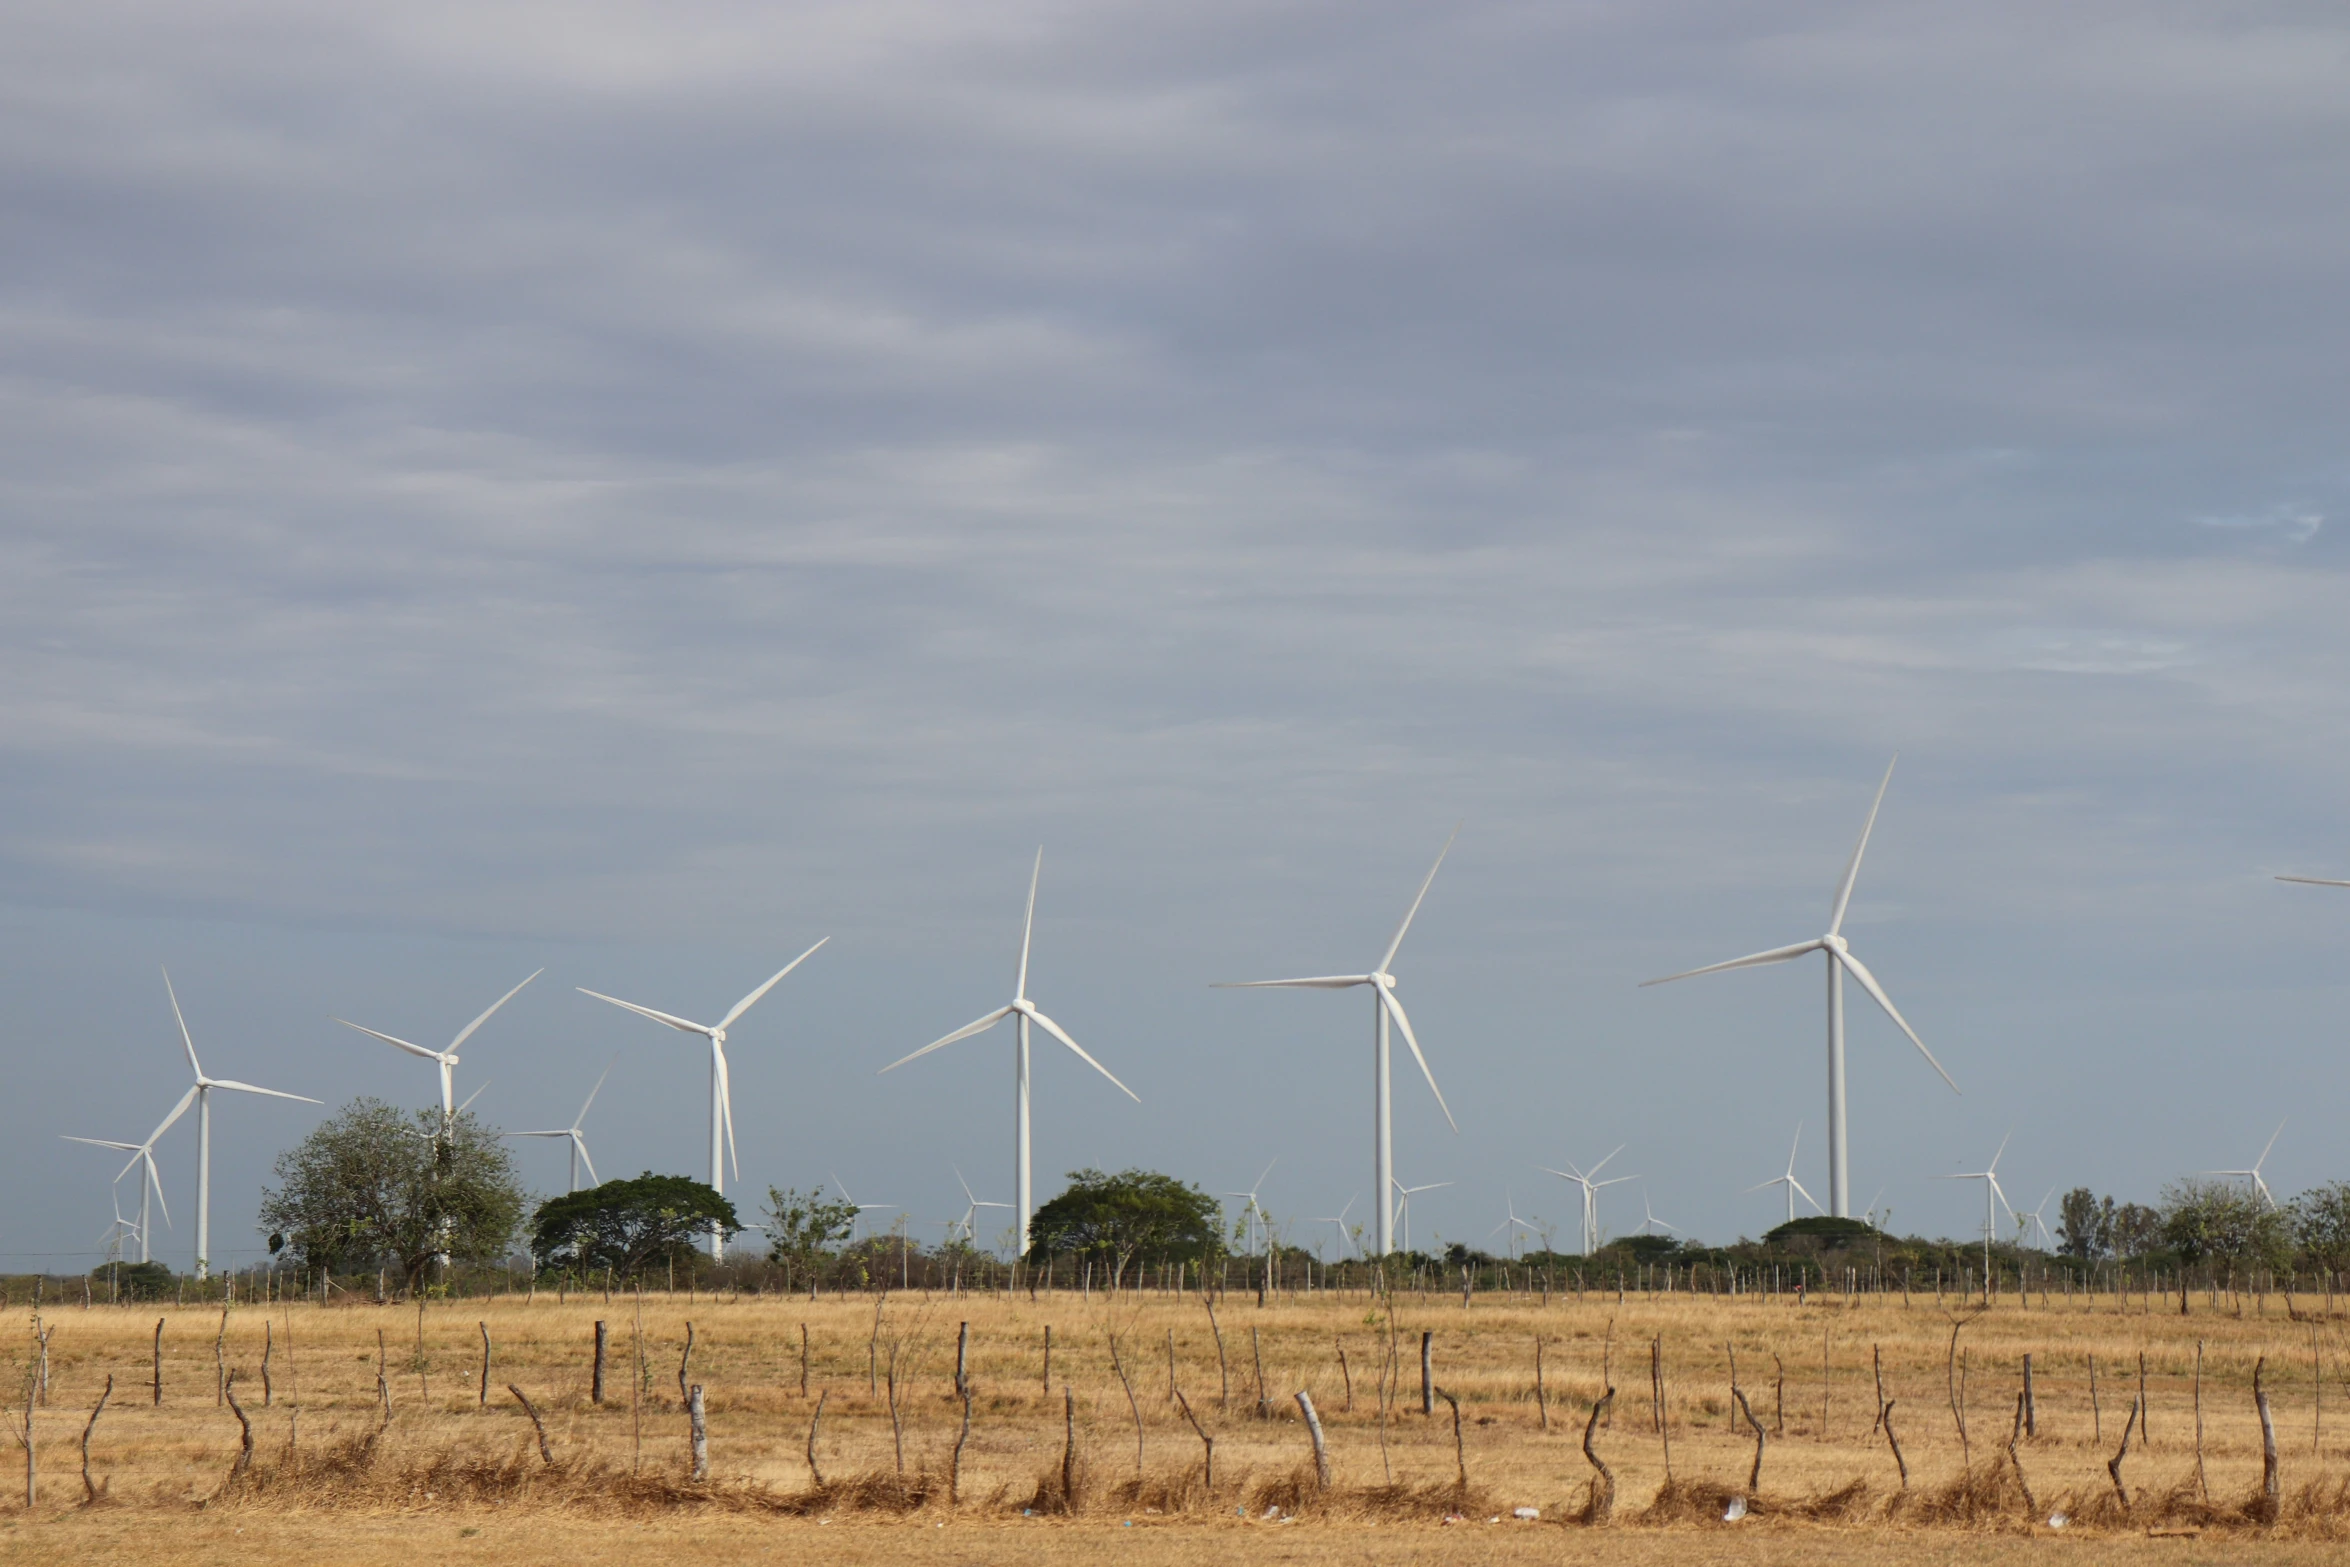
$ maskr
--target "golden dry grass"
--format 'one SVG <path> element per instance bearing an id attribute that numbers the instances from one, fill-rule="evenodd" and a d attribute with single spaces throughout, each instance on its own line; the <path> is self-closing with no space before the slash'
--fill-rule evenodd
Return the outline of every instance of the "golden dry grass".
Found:
<path id="1" fill-rule="evenodd" d="M 1967 1313 L 1916 1300 L 1669 1297 L 1397 1296 L 1394 1309 L 1356 1292 L 1221 1301 L 1228 1401 L 1207 1313 L 1196 1297 L 932 1296 L 643 1299 L 644 1377 L 630 1399 L 638 1304 L 632 1297 L 435 1302 L 424 1308 L 421 1375 L 415 1306 L 240 1306 L 229 1314 L 224 1355 L 255 1428 L 254 1470 L 232 1483 L 240 1428 L 214 1392 L 218 1308 L 52 1308 L 50 1403 L 35 1414 L 41 1503 L 0 1517 L 0 1557 L 174 1556 L 233 1539 L 248 1556 L 367 1561 L 429 1540 L 456 1561 L 497 1545 L 503 1561 L 612 1556 L 655 1540 L 721 1559 L 791 1542 L 826 1559 L 967 1559 L 1099 1549 L 1172 1556 L 1200 1534 L 1298 1561 L 1340 1550 L 1380 1560 L 1443 1547 L 1448 1557 L 1649 1553 L 1829 1556 L 1893 1542 L 1924 1560 L 1990 1561 L 2027 1547 L 2094 1555 L 2161 1531 L 2199 1530 L 2283 1560 L 2338 1554 L 2350 1524 L 2350 1394 L 2338 1377 L 2343 1328 L 2310 1296 L 2222 1303 L 2058 1298 Z M 712 1480 L 692 1484 L 675 1370 L 689 1319 L 711 1422 Z M 1580 1439 L 1609 1362 L 1619 1397 L 1595 1444 L 1617 1480 L 1611 1527 L 1581 1528 L 1592 1481 Z M 2261 1449 L 2250 1376 L 2264 1354 L 2282 1454 L 2285 1503 L 2275 1525 L 2260 1518 Z M 962 1408 L 952 1389 L 956 1331 L 972 1327 L 972 1424 L 956 1503 L 946 1481 Z M 1745 1487 L 1754 1445 L 1729 1396 L 1731 1350 L 1741 1387 L 1772 1436 L 1745 1521 L 1722 1520 Z M 2132 1442 L 2125 1511 L 2106 1472 L 2135 1395 L 2145 1355 L 2151 1442 Z M 82 1422 L 109 1372 L 117 1388 L 91 1447 L 104 1501 L 84 1508 L 77 1448 Z M 1293 1393 L 1309 1389 L 1329 1430 L 1334 1485 L 1318 1489 Z M 1461 1401 L 1461 1458 L 1447 1405 L 1417 1413 L 1419 1333 L 1433 1332 L 1437 1383 Z M 2007 1456 L 2023 1354 L 2033 1354 L 2041 1433 Z M 1874 1418 L 1872 1355 L 1879 1355 L 1911 1481 L 1905 1490 Z M 1404 1374 L 1382 1438 L 1374 1384 L 1392 1325 Z M 1176 1382 L 1216 1442 L 1214 1485 L 1201 1472 L 1201 1442 L 1168 1397 L 1170 1333 Z M 612 1364 L 605 1406 L 587 1397 L 593 1321 L 611 1325 Z M 825 1394 L 816 1485 L 804 1456 L 814 1397 L 801 1397 L 801 1325 L 808 1330 L 810 1395 Z M 1962 1445 L 1949 1400 L 1949 1339 L 1960 1319 L 1969 1441 Z M 1653 1426 L 1647 1347 L 1662 1339 L 1671 1447 Z M 1063 1517 L 1065 1389 L 1075 1394 L 1077 1494 Z M 556 1462 L 544 1464 L 509 1381 L 541 1407 Z M 150 1402 L 149 1357 L 156 1318 L 165 1319 L 164 1403 Z M 1114 1331 L 1140 1408 L 1143 1446 L 1108 1352 Z M 2194 1371 L 2203 1344 L 2203 1484 L 2196 1477 Z M 479 1403 L 480 1322 L 493 1338 L 492 1396 Z M 903 1468 L 884 1386 L 896 1347 Z M 1533 1394 L 1538 1334 L 1552 1423 L 1545 1433 Z M 393 1406 L 382 1430 L 376 1382 L 380 1331 Z M 271 1402 L 261 1405 L 263 1321 L 274 1339 Z M 1053 1328 L 1053 1390 L 1041 1384 L 1045 1327 Z M 1272 1412 L 1256 1414 L 1258 1353 Z"/>

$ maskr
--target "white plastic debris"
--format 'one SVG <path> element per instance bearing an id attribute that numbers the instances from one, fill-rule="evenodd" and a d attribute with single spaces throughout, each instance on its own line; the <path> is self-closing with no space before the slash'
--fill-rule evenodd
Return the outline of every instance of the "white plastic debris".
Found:
<path id="1" fill-rule="evenodd" d="M 1525 1521 L 1535 1521 L 1539 1519 L 1540 1515 L 1538 1508 L 1527 1506 L 1521 1506 L 1514 1509 L 1513 1516 L 1517 1519 Z"/>
<path id="2" fill-rule="evenodd" d="M 2053 1529 L 2062 1529 L 2069 1523 L 2069 1515 L 2060 1510 L 2051 1514 L 2047 1520 L 2048 1526 Z"/>
<path id="3" fill-rule="evenodd" d="M 1733 1497 L 1729 1503 L 1723 1516 L 1726 1522 L 1736 1522 L 1747 1516 L 1748 1509 L 1745 1497 Z"/>

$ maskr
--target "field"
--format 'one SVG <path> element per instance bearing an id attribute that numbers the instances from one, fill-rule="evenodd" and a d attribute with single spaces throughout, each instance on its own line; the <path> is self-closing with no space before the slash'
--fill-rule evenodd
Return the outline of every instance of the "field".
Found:
<path id="1" fill-rule="evenodd" d="M 2183 1319 L 2175 1297 L 2006 1297 L 1986 1311 L 1920 1297 L 1503 1294 L 1370 1296 L 1358 1291 L 1223 1297 L 1213 1316 L 1197 1295 L 937 1294 L 877 1297 L 552 1296 L 330 1306 L 182 1307 L 46 1306 L 51 1389 L 32 1419 L 40 1499 L 0 1515 L 0 1558 L 390 1560 L 428 1539 L 447 1560 L 555 1561 L 685 1549 L 706 1562 L 775 1555 L 952 1563 L 1113 1551 L 1137 1563 L 1195 1557 L 1204 1540 L 1270 1559 L 1485 1560 L 1846 1559 L 1896 1543 L 1917 1560 L 1985 1563 L 2053 1549 L 2084 1558 L 2186 1549 L 2199 1534 L 2282 1561 L 2335 1559 L 2350 1527 L 2350 1390 L 2340 1377 L 2344 1328 L 2323 1297 L 2198 1295 Z M 710 1476 L 695 1482 L 677 1368 L 692 1324 L 691 1382 L 705 1388 Z M 2281 1472 L 2275 1521 L 2268 1520 L 2253 1370 L 2264 1359 Z M 1590 1440 L 1615 1481 L 1605 1526 L 1588 1521 L 1595 1472 L 1582 1447 L 1605 1371 L 1618 1395 Z M 109 1373 L 115 1388 L 89 1445 L 99 1503 L 85 1507 L 79 1437 Z M 1327 1434 L 1330 1483 L 1318 1483 L 1297 1391 L 1309 1392 Z M 2032 1356 L 2037 1432 L 2011 1446 L 2025 1354 Z M 1733 1352 L 1738 1385 L 1766 1435 L 1759 1488 L 1746 1495 L 1757 1442 L 1730 1391 Z M 969 1323 L 969 1430 L 954 1382 L 958 1330 Z M 1420 1413 L 1421 1334 L 1440 1390 L 1434 1416 Z M 220 1384 L 230 1370 L 254 1446 L 240 1475 L 241 1426 Z M 609 1340 L 603 1404 L 591 1390 L 596 1321 Z M 1876 1417 L 1880 1373 L 1908 1483 Z M 2107 1468 L 2127 1429 L 2126 1508 Z M 1657 1430 L 1651 1348 L 1659 1350 L 1668 1420 Z M 1382 1418 L 1379 1382 L 1391 1346 L 1400 1372 Z M 509 1383 L 539 1410 L 551 1461 Z M 162 1319 L 162 1400 L 152 1390 L 157 1319 Z M 2143 1355 L 2146 1407 L 2132 1429 Z"/>

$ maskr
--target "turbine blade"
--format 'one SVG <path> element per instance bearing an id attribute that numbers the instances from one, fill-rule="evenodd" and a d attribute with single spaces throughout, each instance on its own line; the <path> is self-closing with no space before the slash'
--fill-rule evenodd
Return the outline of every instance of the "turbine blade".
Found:
<path id="1" fill-rule="evenodd" d="M 2256 1161 L 2252 1173 L 2257 1176 L 2282 1131 L 2285 1122 L 2281 1120 L 2279 1126 L 2265 1145 L 2261 1155 Z"/>
<path id="2" fill-rule="evenodd" d="M 233 1090 L 307 1103 L 318 1104 L 323 1101 L 305 1096 L 265 1088 L 234 1080 L 211 1080 L 210 1087 Z"/>
<path id="3" fill-rule="evenodd" d="M 456 1114 L 461 1115 L 465 1113 L 471 1105 L 489 1085 L 489 1080 L 485 1079 L 483 1083 L 461 1103 L 456 1108 Z"/>
<path id="4" fill-rule="evenodd" d="M 665 1024 L 680 1031 L 707 1035 L 711 1031 L 704 1026 L 663 1012 L 580 987 L 575 987 L 579 992 Z"/>
<path id="5" fill-rule="evenodd" d="M 1586 1173 L 1591 1176 L 1596 1176 L 1604 1166 L 1620 1153 L 1625 1145 L 1619 1145 L 1617 1149 L 1613 1150 L 1604 1158 L 1593 1166 L 1592 1170 Z"/>
<path id="6" fill-rule="evenodd" d="M 1798 1193 L 1818 1212 L 1825 1212 L 1818 1202 L 1799 1181 L 1791 1181 L 1794 1191 Z"/>
<path id="7" fill-rule="evenodd" d="M 176 993 L 166 968 L 161 971 L 166 982 L 167 992 L 181 1033 L 193 1074 L 201 1080 L 203 1074 L 194 1049 L 191 1036 L 176 998 Z"/>
<path id="8" fill-rule="evenodd" d="M 945 1046 L 986 1031 L 1016 1011 L 1014 1007 L 1007 1005 L 882 1068 L 878 1074 L 888 1072 Z"/>
<path id="9" fill-rule="evenodd" d="M 1889 766 L 1875 798 L 1861 834 L 1839 884 L 1834 900 L 1829 934 L 1839 934 L 1867 844 L 1898 758 L 1897 753 Z"/>
<path id="10" fill-rule="evenodd" d="M 1450 1126 L 1457 1134 L 1459 1129 L 1439 1088 L 1403 1009 L 1391 990 L 1383 986 L 1374 986 L 1375 992 L 1401 1031 L 1410 1049 Z"/>
<path id="11" fill-rule="evenodd" d="M 574 1131 L 571 1135 L 582 1162 L 594 1183 L 600 1185 L 600 1179 L 593 1166 L 583 1134 Z"/>
<path id="12" fill-rule="evenodd" d="M 616 1053 L 585 1100 L 573 1124 L 573 1130 L 576 1131 L 584 1121 L 585 1116 L 612 1069 L 616 1065 L 618 1057 Z"/>
<path id="13" fill-rule="evenodd" d="M 1461 829 L 1457 824 L 1436 859 L 1386 950 L 1377 966 L 1379 972 L 1387 971 L 1443 861 Z"/>
<path id="14" fill-rule="evenodd" d="M 428 1059 L 441 1060 L 441 1053 L 337 1017 L 330 1017 L 330 1020 L 387 1043 L 415 1055 Z"/>
<path id="15" fill-rule="evenodd" d="M 1817 938 L 1806 942 L 1754 954 L 1642 982 L 1639 988 L 1646 988 L 1706 974 L 1788 961 L 1820 948 L 1825 944 Z"/>
<path id="16" fill-rule="evenodd" d="M 545 971 L 542 967 L 502 996 L 465 1027 L 448 1046 L 448 1054 L 455 1054 L 468 1038 L 493 1014 L 522 989 Z"/>
<path id="17" fill-rule="evenodd" d="M 167 1228 L 175 1228 L 169 1212 L 159 1174 L 151 1153 L 143 1150 L 141 1157 L 146 1166 L 145 1174 L 152 1186 L 154 1198 L 166 1222 Z"/>
<path id="18" fill-rule="evenodd" d="M 2334 879 L 2287 875 L 2277 875 L 2274 879 L 2283 882 L 2301 884 L 2340 887 L 2350 887 L 2350 881 Z"/>
<path id="19" fill-rule="evenodd" d="M 160 1122 L 141 1146 L 148 1149 L 181 1117 L 194 1102 L 200 1090 L 192 1084 L 168 1115 Z"/>
<path id="20" fill-rule="evenodd" d="M 718 1095 L 728 1154 L 736 1182 L 740 1181 L 739 1161 L 731 1115 L 730 1070 L 722 1047 L 713 1038 L 713 1051 L 718 1083 Z"/>
<path id="21" fill-rule="evenodd" d="M 1028 970 L 1033 928 L 1033 917 L 1041 871 L 1042 847 L 1040 846 L 1035 860 L 1025 916 L 1015 995 L 1017 999 L 1025 999 L 1025 986 Z"/>
<path id="22" fill-rule="evenodd" d="M 1028 1013 L 1038 1025 L 1069 1048 L 1088 1064 L 1136 1102 L 1141 1103 L 1137 1095 L 1084 1050 L 1058 1025 L 1042 1013 L 1032 1010 Z"/>
<path id="23" fill-rule="evenodd" d="M 1374 983 L 1370 975 L 1349 975 L 1345 976 L 1327 976 L 1247 982 L 1212 982 L 1210 988 L 1303 988 L 1344 989 Z"/>
<path id="24" fill-rule="evenodd" d="M 737 1003 L 715 1027 L 722 1031 L 727 1029 L 774 986 L 828 941 L 827 937 L 822 938 Z"/>
<path id="25" fill-rule="evenodd" d="M 140 1151 L 140 1145 L 131 1143 L 60 1134 L 63 1140 L 134 1153 Z"/>
<path id="26" fill-rule="evenodd" d="M 1932 1067 L 1955 1092 L 1959 1092 L 1958 1086 L 1899 1012 L 1873 975 L 1859 960 L 1847 951 L 1836 957 L 1911 1041 Z"/>

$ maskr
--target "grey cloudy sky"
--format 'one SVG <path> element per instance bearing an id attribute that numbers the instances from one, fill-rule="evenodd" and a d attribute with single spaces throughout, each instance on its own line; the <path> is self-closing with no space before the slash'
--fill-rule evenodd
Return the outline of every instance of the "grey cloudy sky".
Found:
<path id="1" fill-rule="evenodd" d="M 46 7 L 17 17 L 0 68 L 0 984 L 7 1268 L 94 1245 L 112 1166 L 50 1135 L 139 1136 L 183 1087 L 156 965 L 170 963 L 210 1069 L 316 1095 L 427 1097 L 431 1072 L 325 1020 L 443 1038 L 533 966 L 551 971 L 482 1034 L 463 1071 L 502 1125 L 560 1125 L 613 1051 L 621 1061 L 590 1128 L 605 1173 L 700 1168 L 700 1067 L 690 1048 L 569 988 L 712 1014 L 820 934 L 833 942 L 734 1031 L 746 1184 L 844 1179 L 929 1221 L 960 1211 L 951 1165 L 1008 1197 L 1009 1046 L 991 1037 L 879 1080 L 873 1068 L 1007 998 L 1027 858 L 1047 845 L 1035 993 L 1145 1099 L 1134 1108 L 1064 1055 L 1040 1064 L 1038 1170 L 1145 1162 L 1226 1191 L 1278 1154 L 1267 1205 L 1298 1218 L 1369 1204 L 1367 1021 L 1351 996 L 1211 992 L 1207 980 L 1363 967 L 1455 821 L 1467 823 L 1397 967 L 1463 1136 L 1399 1083 L 1398 1172 L 1439 1181 L 1414 1227 L 1479 1240 L 1515 1200 L 1564 1224 L 1574 1209 L 1537 1165 L 1625 1150 L 1660 1214 L 1717 1239 L 1761 1230 L 1796 1122 L 1823 1197 L 1819 975 L 1813 964 L 1638 992 L 1637 979 L 1812 934 L 1888 754 L 1903 753 L 1848 933 L 1967 1092 L 1952 1098 L 1874 1011 L 1854 1011 L 1854 1185 L 1905 1229 L 1965 1233 L 1979 1199 L 1952 1182 L 2010 1131 L 2013 1195 L 2079 1182 L 2145 1199 L 2176 1173 L 2245 1162 L 2288 1114 L 2269 1174 L 2281 1191 L 2342 1174 L 2345 895 L 2272 883 L 2275 870 L 2349 876 L 2341 278 L 2350 255 L 2350 22 L 2327 6 L 1114 5 L 539 6 L 475 4 L 334 12 L 284 5 Z M 243 1101 L 220 1110 L 215 1257 L 250 1251 L 257 1189 L 312 1112 Z M 194 1144 L 166 1145 L 183 1255 Z"/>

